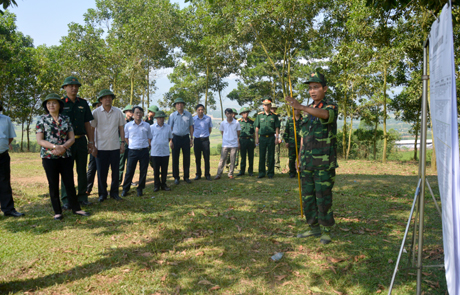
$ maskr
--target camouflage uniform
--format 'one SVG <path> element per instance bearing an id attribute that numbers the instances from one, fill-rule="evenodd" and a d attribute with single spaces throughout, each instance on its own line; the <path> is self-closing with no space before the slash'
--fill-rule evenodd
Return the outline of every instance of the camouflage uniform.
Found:
<path id="1" fill-rule="evenodd" d="M 329 111 L 329 118 L 325 120 L 309 115 L 304 118 L 301 124 L 301 130 L 300 135 L 303 139 L 303 146 L 300 153 L 301 165 L 302 189 L 303 207 L 306 218 L 308 224 L 313 225 L 318 223 L 324 226 L 331 226 L 335 224 L 332 208 L 332 190 L 335 179 L 335 169 L 338 167 L 336 154 L 337 146 L 336 136 L 337 132 L 337 125 L 338 107 L 334 102 L 324 99 L 316 106 L 312 104 L 308 107 L 315 107 L 325 109 Z"/>
<path id="2" fill-rule="evenodd" d="M 290 116 L 287 120 L 285 130 L 283 136 L 284 141 L 289 144 L 289 172 L 290 176 L 296 175 L 296 152 L 294 132 L 294 120 Z M 300 132 L 301 128 L 300 126 L 303 119 L 302 115 L 300 115 L 300 119 L 296 121 L 297 146 L 297 150 L 300 154 L 300 141 L 301 143 Z"/>
<path id="3" fill-rule="evenodd" d="M 251 175 L 253 174 L 253 165 L 255 144 L 254 137 L 255 128 L 254 125 L 254 121 L 248 117 L 246 122 L 242 117 L 238 119 L 241 127 L 240 138 L 241 161 L 240 172 L 238 175 L 244 175 L 246 167 L 246 153 L 247 155 L 249 164 L 248 169 L 248 174 Z M 249 108 L 243 108 L 240 112 L 240 114 L 245 111 L 249 111 Z"/>

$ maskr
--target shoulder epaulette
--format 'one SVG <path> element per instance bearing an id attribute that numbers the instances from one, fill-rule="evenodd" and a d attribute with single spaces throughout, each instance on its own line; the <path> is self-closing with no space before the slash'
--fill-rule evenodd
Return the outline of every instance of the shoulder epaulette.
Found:
<path id="1" fill-rule="evenodd" d="M 242 121 L 242 118 L 238 118 L 237 121 Z"/>
<path id="2" fill-rule="evenodd" d="M 265 112 L 263 111 L 262 111 L 257 114 L 263 114 Z"/>
<path id="3" fill-rule="evenodd" d="M 278 114 L 272 111 L 271 112 L 271 113 L 278 116 Z"/>

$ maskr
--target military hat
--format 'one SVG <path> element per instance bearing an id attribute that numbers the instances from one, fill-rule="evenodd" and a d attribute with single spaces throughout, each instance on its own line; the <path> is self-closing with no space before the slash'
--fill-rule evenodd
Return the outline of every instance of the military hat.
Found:
<path id="1" fill-rule="evenodd" d="M 148 111 L 155 113 L 159 111 L 159 108 L 157 106 L 153 105 L 154 106 L 150 106 L 148 109 Z"/>
<path id="2" fill-rule="evenodd" d="M 306 82 L 304 82 L 304 84 L 315 83 L 319 83 L 323 85 L 325 85 L 327 82 L 323 74 L 322 74 L 317 71 L 316 71 L 312 73 L 311 73 Z"/>
<path id="3" fill-rule="evenodd" d="M 47 95 L 42 104 L 43 109 L 48 113 L 50 113 L 49 112 L 46 106 L 47 101 L 52 100 L 56 100 L 59 102 L 60 106 L 59 112 L 61 113 L 64 107 L 64 102 L 58 94 L 54 93 L 51 93 Z"/>
<path id="4" fill-rule="evenodd" d="M 93 108 L 97 106 L 96 105 L 100 103 L 100 102 L 96 100 L 97 101 L 94 101 L 91 103 Z"/>
<path id="5" fill-rule="evenodd" d="M 262 104 L 267 105 L 267 104 L 271 104 L 272 103 L 272 99 L 268 97 L 266 97 L 262 102 Z"/>
<path id="6" fill-rule="evenodd" d="M 238 114 L 237 110 L 234 108 L 232 108 L 233 113 Z"/>
<path id="7" fill-rule="evenodd" d="M 70 76 L 66 78 L 65 78 L 64 82 L 61 87 L 62 88 L 67 85 L 69 85 L 73 84 L 81 86 L 81 84 L 76 77 Z"/>
<path id="8" fill-rule="evenodd" d="M 241 114 L 245 112 L 250 112 L 250 109 L 248 107 L 244 107 L 240 109 L 239 114 Z"/>
<path id="9" fill-rule="evenodd" d="M 111 95 L 114 100 L 116 97 L 113 92 L 107 89 L 104 89 L 100 91 L 97 98 L 98 98 L 99 103 L 100 102 L 101 98 L 108 95 Z"/>
<path id="10" fill-rule="evenodd" d="M 271 108 L 278 108 L 278 106 L 274 103 L 272 103 Z"/>
<path id="11" fill-rule="evenodd" d="M 175 100 L 173 104 L 174 107 L 176 104 L 177 103 L 184 103 L 185 106 L 185 102 L 182 98 L 179 98 L 175 99 Z"/>
<path id="12" fill-rule="evenodd" d="M 133 111 L 133 105 L 129 104 L 128 105 L 127 104 L 123 110 L 123 113 L 127 111 Z"/>
<path id="13" fill-rule="evenodd" d="M 159 110 L 156 112 L 155 113 L 154 119 L 155 118 L 163 118 L 167 117 L 165 113 L 163 111 Z"/>

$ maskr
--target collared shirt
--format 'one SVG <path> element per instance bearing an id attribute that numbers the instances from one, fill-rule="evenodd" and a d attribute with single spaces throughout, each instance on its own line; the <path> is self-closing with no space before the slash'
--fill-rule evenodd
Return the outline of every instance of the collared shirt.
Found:
<path id="1" fill-rule="evenodd" d="M 148 139 L 152 139 L 152 134 L 150 129 L 150 125 L 146 122 L 141 121 L 140 124 L 136 124 L 135 121 L 130 121 L 132 122 L 127 123 L 124 128 L 125 136 L 129 140 L 128 144 L 129 149 L 137 149 L 148 148 L 149 144 Z"/>
<path id="2" fill-rule="evenodd" d="M 223 131 L 222 140 L 222 147 L 229 147 L 231 148 L 238 147 L 238 131 L 241 131 L 241 127 L 239 123 L 236 119 L 233 119 L 230 123 L 226 120 L 222 121 L 219 128 L 221 132 L 222 131 Z"/>
<path id="3" fill-rule="evenodd" d="M 172 134 L 175 135 L 180 136 L 184 136 L 190 134 L 190 130 L 189 127 L 194 125 L 193 124 L 193 118 L 190 112 L 184 110 L 182 115 L 177 111 L 171 114 L 168 121 L 168 125 L 170 125 L 172 129 Z"/>
<path id="4" fill-rule="evenodd" d="M 194 123 L 194 131 L 193 136 L 196 138 L 202 138 L 209 137 L 210 135 L 209 129 L 213 127 L 212 118 L 206 115 L 203 115 L 203 118 L 200 119 L 198 115 L 197 115 L 193 117 Z"/>
<path id="5" fill-rule="evenodd" d="M 259 130 L 258 134 L 263 136 L 266 135 L 272 135 L 276 133 L 276 128 L 280 128 L 280 122 L 278 117 L 275 113 L 271 112 L 267 114 L 263 111 L 264 112 L 259 112 L 256 118 L 254 125 L 255 128 L 259 128 Z"/>
<path id="6" fill-rule="evenodd" d="M 70 122 L 70 118 L 61 114 L 59 116 L 58 122 L 57 124 L 50 114 L 46 114 L 41 116 L 37 121 L 36 129 L 36 133 L 44 133 L 44 140 L 52 144 L 57 145 L 62 145 L 67 141 L 68 137 L 68 133 L 73 131 L 72 125 Z M 61 156 L 56 156 L 52 154 L 52 149 L 41 147 L 40 154 L 41 158 L 49 159 L 53 159 L 66 158 L 71 156 L 70 149 L 67 149 L 65 153 Z"/>
<path id="7" fill-rule="evenodd" d="M 94 118 L 91 122 L 92 127 L 96 128 L 96 148 L 99 150 L 116 150 L 120 148 L 119 129 L 120 126 L 124 126 L 125 122 L 125 119 L 121 110 L 118 108 L 112 106 L 112 107 L 108 113 L 102 106 L 94 110 L 92 114 Z"/>
<path id="8" fill-rule="evenodd" d="M 169 141 L 172 137 L 171 125 L 164 123 L 163 126 L 160 126 L 156 123 L 152 125 L 151 124 L 150 129 L 152 134 L 151 151 L 151 156 L 162 157 L 170 155 Z"/>
<path id="9" fill-rule="evenodd" d="M 76 98 L 75 102 L 72 102 L 72 100 L 66 96 L 63 97 L 64 105 L 62 114 L 69 117 L 74 129 L 75 135 L 83 135 L 87 134 L 84 123 L 89 122 L 94 119 L 93 118 L 90 108 L 86 100 L 79 97 Z"/>
<path id="10" fill-rule="evenodd" d="M 240 137 L 254 137 L 255 128 L 254 125 L 254 121 L 253 121 L 249 118 L 248 117 L 246 122 L 243 118 L 241 118 L 237 120 L 239 121 L 241 128 Z"/>
<path id="11" fill-rule="evenodd" d="M 0 114 L 0 153 L 2 153 L 8 150 L 9 148 L 9 139 L 12 138 L 16 137 L 16 135 L 13 124 L 12 125 L 11 119 L 7 116 Z"/>

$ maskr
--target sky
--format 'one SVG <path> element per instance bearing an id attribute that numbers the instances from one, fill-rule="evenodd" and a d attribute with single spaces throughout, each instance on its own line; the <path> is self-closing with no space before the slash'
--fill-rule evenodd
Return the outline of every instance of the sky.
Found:
<path id="1" fill-rule="evenodd" d="M 84 24 L 84 14 L 90 8 L 96 8 L 94 0 L 62 1 L 64 0 L 17 0 L 18 7 L 11 7 L 7 10 L 16 14 L 16 21 L 17 29 L 26 35 L 29 35 L 34 41 L 36 47 L 44 44 L 48 46 L 59 45 L 62 37 L 67 35 L 68 31 L 68 24 L 72 22 Z M 163 69 L 151 74 L 156 78 L 156 85 L 158 88 L 151 97 L 151 102 L 156 104 L 173 85 L 166 76 L 173 71 L 170 69 Z M 230 84 L 222 93 L 224 107 L 241 107 L 235 102 L 225 97 L 232 90 L 237 87 L 235 76 L 231 79 L 224 79 Z M 186 4 L 183 0 L 170 1 L 177 3 L 182 9 Z"/>

